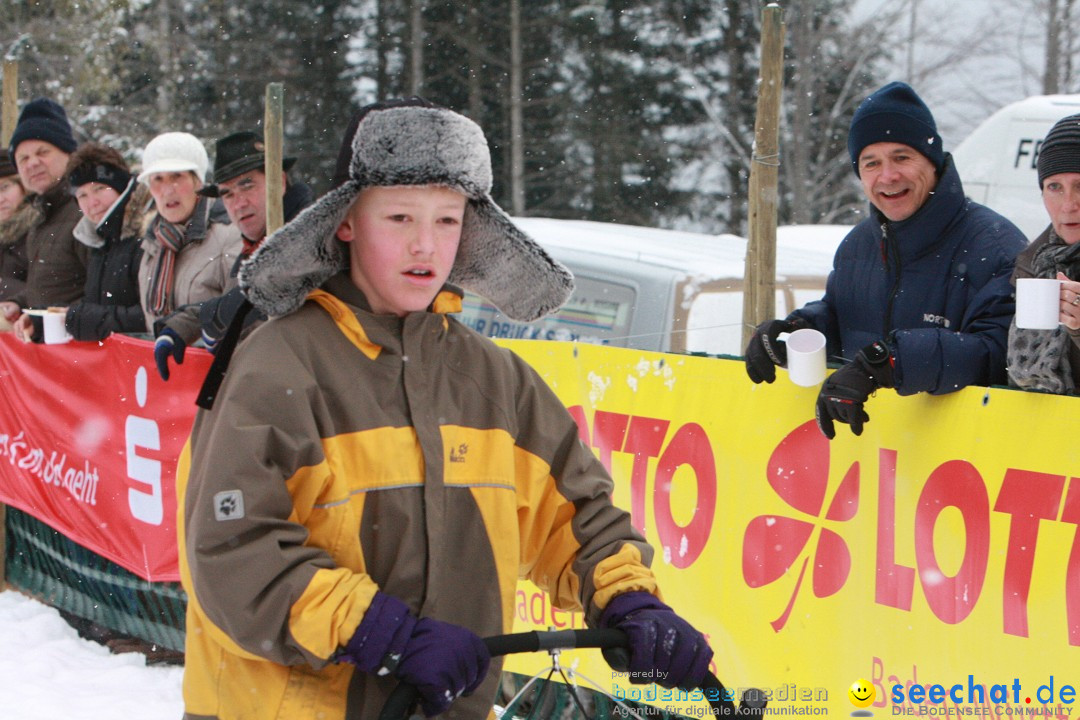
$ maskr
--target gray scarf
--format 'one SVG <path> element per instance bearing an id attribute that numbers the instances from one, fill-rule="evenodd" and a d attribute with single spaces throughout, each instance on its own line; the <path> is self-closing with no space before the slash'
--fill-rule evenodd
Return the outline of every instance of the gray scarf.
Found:
<path id="1" fill-rule="evenodd" d="M 1052 330 L 1023 329 L 1016 327 L 1015 317 L 1010 326 L 1007 359 L 1010 384 L 1026 390 L 1035 390 L 1058 394 L 1074 394 L 1076 387 L 1069 360 L 1069 353 L 1072 341 L 1065 327 L 1059 326 Z M 1049 231 L 1049 241 L 1034 254 L 1032 261 L 1033 276 L 1039 278 L 1054 278 L 1059 270 L 1072 279 L 1080 278 L 1080 243 L 1066 245 L 1051 227 Z"/>

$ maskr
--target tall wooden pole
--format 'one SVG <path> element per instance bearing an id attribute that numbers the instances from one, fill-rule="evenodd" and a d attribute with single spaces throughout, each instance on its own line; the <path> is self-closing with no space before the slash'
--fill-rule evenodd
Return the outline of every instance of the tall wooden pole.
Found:
<path id="1" fill-rule="evenodd" d="M 2 100 L 0 100 L 0 143 L 6 147 L 12 137 L 17 119 L 17 96 L 18 68 L 19 64 L 17 60 L 5 59 L 2 64 L 3 77 Z"/>
<path id="2" fill-rule="evenodd" d="M 775 281 L 779 154 L 779 124 L 783 77 L 783 35 L 782 8 L 773 1 L 763 9 L 760 70 L 755 127 L 755 140 L 749 180 L 749 232 L 744 279 L 742 346 L 746 347 L 756 325 L 775 316 Z"/>
<path id="3" fill-rule="evenodd" d="M 13 134 L 17 118 L 17 100 L 18 60 L 5 59 L 2 64 L 3 75 L 2 94 L 0 98 L 0 146 L 7 147 Z M 0 591 L 4 591 L 6 584 L 6 507 L 0 502 Z"/>
<path id="4" fill-rule="evenodd" d="M 283 175 L 282 171 L 283 153 L 283 85 L 279 83 L 269 83 L 266 87 L 264 133 L 265 148 L 266 208 L 267 217 L 266 236 L 270 235 L 284 224 L 283 209 Z"/>

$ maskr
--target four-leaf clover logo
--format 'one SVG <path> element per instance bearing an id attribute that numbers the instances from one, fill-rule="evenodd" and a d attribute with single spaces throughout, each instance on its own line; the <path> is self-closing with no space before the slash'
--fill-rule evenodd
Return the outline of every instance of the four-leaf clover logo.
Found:
<path id="1" fill-rule="evenodd" d="M 816 528 L 820 530 L 814 551 L 813 592 L 819 598 L 827 597 L 837 592 L 847 580 L 852 559 L 846 544 L 838 534 L 819 524 L 825 503 L 830 467 L 829 442 L 818 429 L 814 420 L 796 428 L 780 442 L 770 457 L 767 468 L 767 481 L 789 506 L 811 518 L 803 519 L 774 515 L 759 515 L 751 520 L 744 534 L 742 565 L 744 580 L 750 588 L 758 588 L 778 580 L 803 556 L 797 580 L 786 608 L 771 624 L 777 633 L 785 626 L 804 578 L 810 556 L 803 553 Z M 855 461 L 846 473 L 824 516 L 827 521 L 846 521 L 854 517 L 858 508 L 859 482 L 859 464 Z"/>

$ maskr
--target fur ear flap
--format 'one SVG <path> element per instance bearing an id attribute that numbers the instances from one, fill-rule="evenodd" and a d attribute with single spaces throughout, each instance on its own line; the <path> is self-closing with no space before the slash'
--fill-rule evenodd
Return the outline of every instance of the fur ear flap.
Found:
<path id="1" fill-rule="evenodd" d="M 488 198 L 469 200 L 464 218 L 461 239 L 456 262 L 448 280 L 489 299 L 505 316 L 518 321 L 529 322 L 555 311 L 565 303 L 574 289 L 573 277 L 569 270 L 555 260 L 538 244 L 518 228 L 504 212 Z"/>
<path id="2" fill-rule="evenodd" d="M 329 278 L 347 266 L 346 258 L 336 237 L 336 231 L 360 191 L 358 184 L 350 181 L 328 193 L 267 239 L 241 266 L 238 279 L 241 287 L 251 302 L 269 316 L 287 315 L 300 307 L 309 292 L 319 287 Z"/>

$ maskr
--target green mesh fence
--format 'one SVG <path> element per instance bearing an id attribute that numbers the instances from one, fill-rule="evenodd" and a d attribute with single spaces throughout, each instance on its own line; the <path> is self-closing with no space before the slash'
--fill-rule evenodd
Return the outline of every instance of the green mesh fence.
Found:
<path id="1" fill-rule="evenodd" d="M 6 510 L 7 551 L 7 581 L 13 586 L 42 600 L 52 606 L 111 630 L 177 651 L 183 651 L 186 596 L 178 583 L 151 583 L 85 548 L 33 517 L 9 506 Z"/>

